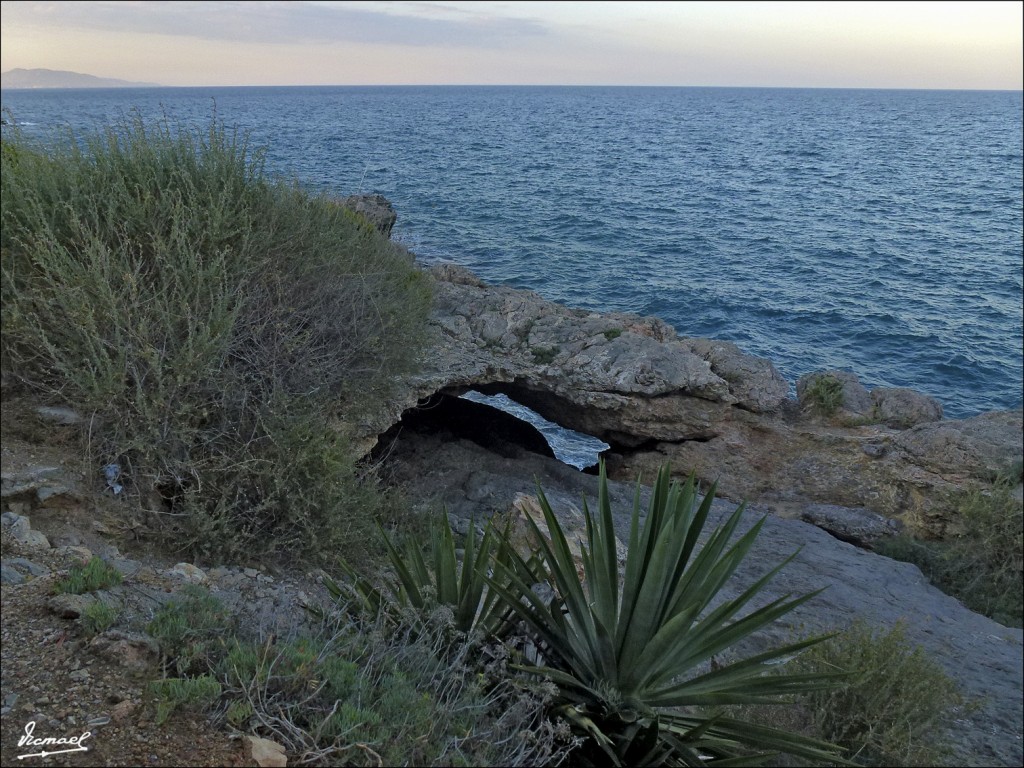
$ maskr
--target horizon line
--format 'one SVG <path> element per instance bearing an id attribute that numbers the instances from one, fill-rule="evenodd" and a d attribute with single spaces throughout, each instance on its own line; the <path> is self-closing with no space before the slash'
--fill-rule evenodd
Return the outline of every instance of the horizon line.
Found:
<path id="1" fill-rule="evenodd" d="M 901 86 L 829 86 L 775 85 L 676 85 L 654 84 L 579 84 L 565 83 L 557 84 L 507 83 L 494 84 L 486 83 L 436 83 L 364 84 L 260 84 L 176 85 L 96 86 L 61 87 L 44 86 L 30 87 L 0 87 L 4 91 L 75 91 L 120 90 L 191 89 L 240 88 L 463 88 L 655 88 L 724 89 L 797 90 L 873 90 L 896 91 L 940 91 L 1024 93 L 1022 88 L 915 87 Z"/>

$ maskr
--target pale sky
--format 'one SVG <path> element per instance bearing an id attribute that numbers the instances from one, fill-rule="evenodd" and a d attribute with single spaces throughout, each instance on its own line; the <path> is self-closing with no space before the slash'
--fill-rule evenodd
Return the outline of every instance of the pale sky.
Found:
<path id="1" fill-rule="evenodd" d="M 235 2 L 230 0 L 155 2 L 33 2 L 13 0 L 0 3 L 0 69 L 45 68 L 175 86 L 257 85 L 526 84 L 982 89 L 1023 89 L 1024 2 L 376 2 Z"/>

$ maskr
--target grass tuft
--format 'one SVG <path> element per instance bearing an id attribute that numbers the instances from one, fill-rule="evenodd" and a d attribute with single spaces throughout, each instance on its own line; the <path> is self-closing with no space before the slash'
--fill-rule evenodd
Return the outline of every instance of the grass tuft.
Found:
<path id="1" fill-rule="evenodd" d="M 93 556 L 87 562 L 72 566 L 67 577 L 58 581 L 55 586 L 56 593 L 84 594 L 90 592 L 107 589 L 122 583 L 122 574 L 112 566 L 97 556 Z"/>

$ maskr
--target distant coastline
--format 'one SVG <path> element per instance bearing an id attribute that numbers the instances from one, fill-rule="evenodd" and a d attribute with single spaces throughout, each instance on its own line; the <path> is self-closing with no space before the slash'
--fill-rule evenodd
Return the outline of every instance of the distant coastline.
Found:
<path id="1" fill-rule="evenodd" d="M 120 88 L 150 88 L 163 87 L 156 83 L 130 81 L 113 78 L 105 78 L 82 73 L 44 69 L 26 69 L 16 68 L 0 74 L 0 88 L 7 90 L 48 89 Z"/>

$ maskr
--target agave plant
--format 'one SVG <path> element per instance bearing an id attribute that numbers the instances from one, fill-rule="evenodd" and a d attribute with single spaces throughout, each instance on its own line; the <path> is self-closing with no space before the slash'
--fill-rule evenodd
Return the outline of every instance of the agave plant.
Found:
<path id="1" fill-rule="evenodd" d="M 397 578 L 382 589 L 342 561 L 340 565 L 365 608 L 375 614 L 390 607 L 411 607 L 419 611 L 429 610 L 434 605 L 448 606 L 452 611 L 454 629 L 464 633 L 477 632 L 488 638 L 500 635 L 508 628 L 508 620 L 513 614 L 496 592 L 488 587 L 487 579 L 499 568 L 503 572 L 519 574 L 520 579 L 534 583 L 542 577 L 537 559 L 515 557 L 506 532 L 495 530 L 493 522 L 488 523 L 478 545 L 476 525 L 471 523 L 465 541 L 460 564 L 452 530 L 446 514 L 434 520 L 431 526 L 429 558 L 425 556 L 418 541 L 409 538 L 400 548 L 381 530 L 390 561 Z M 326 578 L 325 585 L 336 600 L 342 601 L 344 592 L 336 582 Z"/>
<path id="2" fill-rule="evenodd" d="M 671 481 L 667 464 L 658 474 L 646 518 L 641 524 L 639 483 L 634 502 L 624 577 L 620 573 L 606 473 L 601 463 L 596 519 L 583 500 L 587 539 L 581 545 L 584 575 L 581 579 L 562 528 L 541 489 L 539 495 L 550 538 L 545 538 L 531 519 L 539 544 L 538 554 L 557 597 L 546 601 L 533 590 L 526 564 L 512 549 L 505 549 L 511 564 L 497 563 L 487 585 L 527 625 L 545 656 L 539 664 L 522 667 L 555 683 L 561 694 L 556 710 L 585 740 L 585 748 L 576 756 L 585 764 L 638 765 L 748 764 L 780 752 L 829 763 L 843 762 L 835 745 L 711 713 L 709 708 L 734 704 L 781 703 L 787 695 L 831 686 L 839 674 L 779 674 L 779 664 L 826 637 L 809 638 L 729 663 L 718 663 L 717 656 L 817 594 L 781 598 L 738 616 L 792 556 L 775 567 L 733 599 L 714 601 L 749 551 L 763 525 L 764 518 L 731 544 L 745 508 L 741 506 L 700 544 L 714 496 L 713 487 L 698 506 L 696 484 L 692 476 L 683 486 Z"/>

